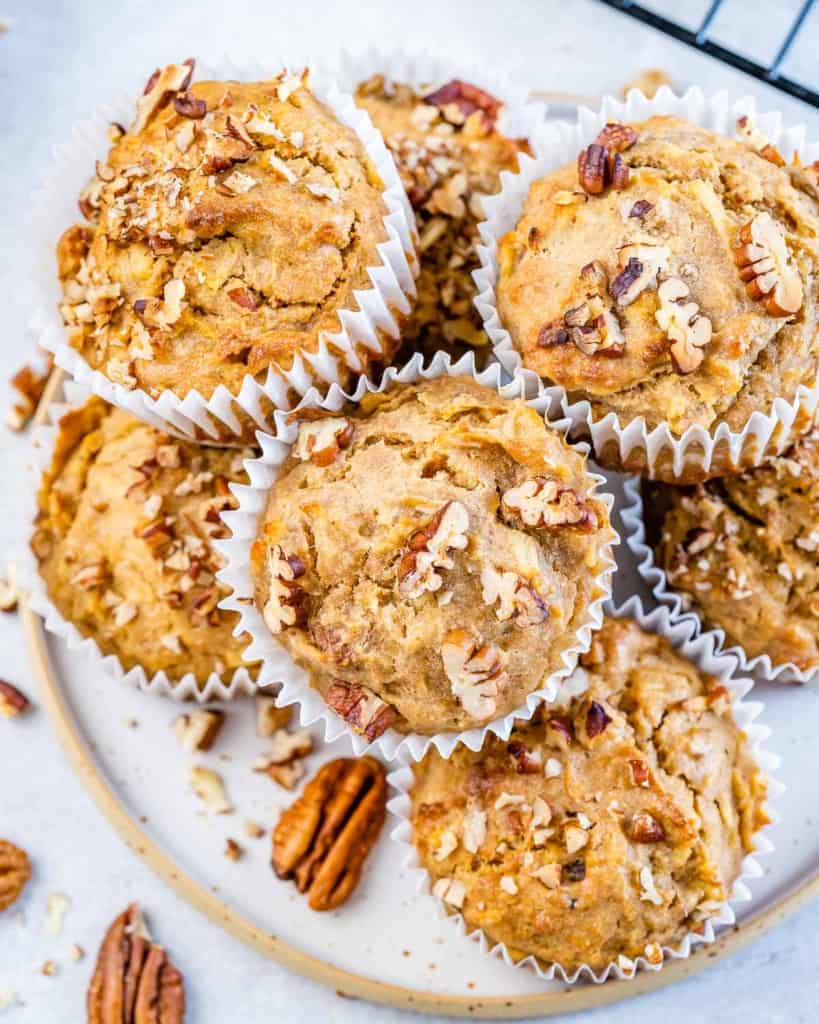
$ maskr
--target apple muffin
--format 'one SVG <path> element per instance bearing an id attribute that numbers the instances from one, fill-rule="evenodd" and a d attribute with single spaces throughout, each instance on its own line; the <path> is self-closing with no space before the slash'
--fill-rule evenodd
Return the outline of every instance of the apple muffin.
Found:
<path id="1" fill-rule="evenodd" d="M 613 536 L 606 503 L 596 496 L 585 458 L 522 400 L 507 400 L 470 378 L 441 378 L 368 396 L 351 412 L 301 421 L 296 442 L 273 485 L 250 554 L 256 601 L 268 630 L 309 673 L 326 703 L 355 730 L 372 740 L 391 726 L 400 731 L 430 734 L 480 726 L 521 706 L 563 663 L 564 654 L 591 619 L 589 606 L 607 587 Z"/>
<path id="2" fill-rule="evenodd" d="M 164 68 L 150 78 L 130 129 L 112 126 L 112 148 L 79 199 L 86 223 L 68 228 L 56 249 L 63 294 L 61 309 L 71 342 L 92 368 L 128 389 L 140 388 L 153 398 L 168 388 L 181 399 L 194 389 L 208 398 L 220 384 L 236 395 L 247 374 L 263 381 L 270 366 L 289 370 L 299 353 L 315 354 L 322 339 L 340 330 L 340 311 L 359 309 L 353 293 L 373 287 L 366 268 L 383 264 L 376 246 L 387 240 L 383 186 L 358 136 L 311 92 L 308 76 L 282 73 L 266 82 L 204 81 L 191 84 L 193 61 Z M 356 355 L 365 372 L 373 353 L 362 350 Z M 338 367 L 343 385 L 351 377 L 342 357 Z M 385 358 L 396 343 L 384 336 Z"/>
<path id="3" fill-rule="evenodd" d="M 805 672 L 819 667 L 819 425 L 780 456 L 740 475 L 713 480 L 697 487 L 651 487 L 647 492 L 646 530 L 658 565 L 664 570 L 671 586 L 682 596 L 685 606 L 699 612 L 708 626 L 723 629 L 730 644 L 739 644 L 750 658 L 766 654 L 774 664 L 792 663 Z"/>
<path id="4" fill-rule="evenodd" d="M 799 385 L 814 385 L 819 361 L 817 322 L 819 223 L 815 167 L 786 166 L 779 152 L 744 118 L 734 140 L 674 117 L 662 116 L 634 125 L 609 123 L 573 163 L 533 183 L 516 226 L 499 242 L 498 313 L 525 367 L 566 389 L 572 399 L 587 399 L 596 418 L 615 412 L 623 426 L 641 416 L 650 429 L 664 423 L 676 437 L 695 425 L 712 432 L 720 423 L 739 431 L 755 411 L 769 412 L 776 397 L 793 400 Z"/>
<path id="5" fill-rule="evenodd" d="M 480 197 L 500 191 L 500 171 L 518 169 L 518 153 L 530 151 L 527 140 L 505 136 L 497 126 L 504 103 L 475 85 L 455 79 L 435 88 L 388 81 L 383 74 L 376 74 L 356 87 L 356 103 L 367 111 L 392 152 L 415 214 L 419 234 L 420 268 L 416 305 L 403 333 L 403 355 L 418 351 L 430 356 L 440 349 L 457 356 L 473 348 L 483 349 L 489 344 L 473 301 L 476 291 L 471 274 L 479 265 L 475 247 L 480 240 L 476 226 L 484 217 Z"/>
<path id="6" fill-rule="evenodd" d="M 614 962 L 629 970 L 638 956 L 659 964 L 664 946 L 675 946 L 729 897 L 744 856 L 754 848 L 754 833 L 768 821 L 764 806 L 766 787 L 743 732 L 735 725 L 727 690 L 674 651 L 666 639 L 644 631 L 631 619 L 607 619 L 577 671 L 577 693 L 567 704 L 543 706 L 532 723 L 521 723 L 506 742 L 489 735 L 477 754 L 460 745 L 447 761 L 432 749 L 416 767 L 411 795 L 413 841 L 436 895 L 450 912 L 460 911 L 469 929 L 481 928 L 492 943 L 504 943 L 515 961 L 533 955 L 543 965 L 557 963 L 570 973 L 585 964 L 597 972 Z"/>
<path id="7" fill-rule="evenodd" d="M 252 452 L 222 449 L 178 441 L 96 397 L 61 417 L 52 463 L 43 476 L 38 495 L 38 511 L 31 543 L 51 603 L 82 635 L 93 639 L 104 655 L 115 655 L 126 671 L 139 665 L 149 678 L 161 670 L 174 682 L 191 672 L 202 685 L 213 672 L 227 681 L 242 664 L 243 641 L 231 636 L 239 617 L 216 606 L 228 591 L 214 578 L 223 561 L 211 542 L 230 535 L 219 514 L 238 505 L 227 485 L 247 482 L 242 460 Z"/>

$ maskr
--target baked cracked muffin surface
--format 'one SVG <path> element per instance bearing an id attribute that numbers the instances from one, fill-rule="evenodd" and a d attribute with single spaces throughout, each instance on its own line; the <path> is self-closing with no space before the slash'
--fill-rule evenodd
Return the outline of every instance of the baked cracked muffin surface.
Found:
<path id="1" fill-rule="evenodd" d="M 613 534 L 604 502 L 595 496 L 584 458 L 524 402 L 506 400 L 469 378 L 442 378 L 369 396 L 351 413 L 302 422 L 294 449 L 274 483 L 250 554 L 257 604 L 270 631 L 308 672 L 327 704 L 355 730 L 373 739 L 390 727 L 427 734 L 477 726 L 519 707 L 562 663 L 562 656 L 588 618 L 588 606 L 599 594 Z"/>
<path id="2" fill-rule="evenodd" d="M 214 578 L 223 561 L 210 542 L 230 535 L 218 517 L 220 512 L 237 504 L 228 488 L 229 482 L 247 483 L 241 460 L 250 453 L 202 446 L 174 439 L 95 397 L 61 418 L 54 457 L 39 489 L 37 518 L 31 544 L 52 603 L 83 635 L 94 639 L 104 654 L 116 654 L 126 671 L 139 664 L 149 677 L 161 670 L 175 681 L 190 672 L 203 684 L 213 671 L 226 680 L 242 665 L 245 642 L 231 637 L 238 616 L 215 606 L 229 591 Z"/>
<path id="3" fill-rule="evenodd" d="M 791 662 L 804 671 L 819 667 L 819 426 L 785 452 L 738 476 L 727 477 L 693 488 L 647 488 L 647 532 L 659 566 L 665 570 L 671 586 L 682 595 L 687 606 L 699 611 L 709 626 L 723 629 L 730 644 L 740 644 L 751 658 L 766 653 L 774 664 Z"/>
<path id="4" fill-rule="evenodd" d="M 457 356 L 473 348 L 484 349 L 489 344 L 473 301 L 476 291 L 471 274 L 479 265 L 474 245 L 480 241 L 476 225 L 484 218 L 480 196 L 493 194 L 500 190 L 500 172 L 518 169 L 518 153 L 530 151 L 527 140 L 506 137 L 496 126 L 503 103 L 471 83 L 454 79 L 436 88 L 389 82 L 379 73 L 358 85 L 355 98 L 381 132 L 394 157 L 415 213 L 419 234 L 420 269 L 417 300 L 403 335 L 402 355 L 419 351 L 428 356 L 441 349 Z"/>
<path id="5" fill-rule="evenodd" d="M 588 398 L 596 417 L 615 412 L 624 423 L 642 415 L 650 428 L 666 421 L 676 436 L 695 424 L 711 430 L 723 422 L 739 430 L 755 410 L 768 412 L 776 396 L 792 400 L 799 384 L 814 384 L 819 360 L 817 321 L 819 238 L 816 168 L 788 167 L 773 146 L 748 122 L 738 125 L 738 139 L 729 139 L 674 117 L 656 117 L 637 125 L 609 124 L 574 163 L 533 183 L 518 223 L 499 243 L 498 312 L 527 368 L 566 388 L 573 398 Z"/>
<path id="6" fill-rule="evenodd" d="M 570 972 L 585 963 L 597 971 L 622 957 L 660 962 L 662 945 L 675 945 L 728 897 L 745 855 L 753 849 L 753 833 L 768 821 L 764 808 L 765 786 L 745 739 L 734 723 L 727 690 L 674 651 L 665 639 L 648 633 L 629 619 L 606 619 L 575 679 L 581 692 L 564 705 L 542 707 L 533 723 L 521 723 L 505 742 L 490 734 L 477 754 L 460 745 L 447 761 L 432 749 L 416 767 L 411 797 L 413 839 L 421 862 L 431 876 L 433 894 L 463 915 L 470 929 L 481 928 L 492 942 L 504 942 L 515 960 L 532 954 L 545 964 L 557 962 Z"/>
<path id="7" fill-rule="evenodd" d="M 265 82 L 190 82 L 192 65 L 171 65 L 150 80 L 129 131 L 114 126 L 112 148 L 79 200 L 87 223 L 69 228 L 58 243 L 58 266 L 64 294 L 61 310 L 72 344 L 92 366 L 117 383 L 155 396 L 167 388 L 182 397 L 195 388 L 208 398 L 219 384 L 236 394 L 246 374 L 262 377 L 273 364 L 289 370 L 298 352 L 315 353 L 322 335 L 340 330 L 339 311 L 358 308 L 353 291 L 372 287 L 366 268 L 383 263 L 375 246 L 386 239 L 381 183 L 359 138 L 311 93 L 307 77 L 284 74 Z M 339 372 L 345 381 L 345 364 L 339 360 Z"/>

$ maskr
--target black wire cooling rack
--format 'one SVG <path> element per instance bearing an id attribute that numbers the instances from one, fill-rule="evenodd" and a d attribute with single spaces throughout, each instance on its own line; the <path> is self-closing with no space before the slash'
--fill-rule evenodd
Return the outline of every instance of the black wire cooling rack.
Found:
<path id="1" fill-rule="evenodd" d="M 819 94 L 808 84 L 796 81 L 781 72 L 784 64 L 816 0 L 804 0 L 796 16 L 786 32 L 772 62 L 767 66 L 709 39 L 709 32 L 724 0 L 713 0 L 697 28 L 688 28 L 631 0 L 600 0 L 604 3 L 698 50 L 738 69 L 784 92 L 819 108 Z"/>

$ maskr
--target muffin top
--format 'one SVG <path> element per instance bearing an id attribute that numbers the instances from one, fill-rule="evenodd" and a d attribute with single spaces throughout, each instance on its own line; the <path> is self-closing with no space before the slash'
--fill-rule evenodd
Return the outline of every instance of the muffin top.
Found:
<path id="1" fill-rule="evenodd" d="M 382 186 L 359 138 L 311 93 L 307 77 L 282 74 L 268 82 L 190 82 L 192 65 L 171 65 L 149 81 L 147 93 L 137 102 L 137 118 L 127 133 L 115 125 L 112 148 L 79 200 L 87 224 L 69 228 L 58 243 L 58 261 L 64 296 L 61 311 L 73 344 L 91 365 L 117 383 L 155 395 L 167 387 L 182 397 L 194 388 L 209 397 L 220 383 L 236 394 L 246 374 L 261 375 L 273 364 L 288 370 L 299 351 L 316 352 L 322 334 L 340 330 L 339 310 L 358 308 L 353 291 L 372 287 L 365 268 L 382 263 L 375 246 L 386 239 Z"/>
<path id="2" fill-rule="evenodd" d="M 710 626 L 723 629 L 730 643 L 740 644 L 751 658 L 766 653 L 775 664 L 789 661 L 805 671 L 819 666 L 819 426 L 784 453 L 739 476 L 722 478 L 694 488 L 663 488 L 650 490 L 648 533 L 671 585 L 682 593 L 687 605 L 699 609 Z"/>
<path id="3" fill-rule="evenodd" d="M 173 681 L 190 672 L 203 684 L 213 671 L 226 678 L 244 664 L 241 653 L 245 643 L 231 637 L 239 616 L 215 607 L 228 592 L 213 576 L 223 562 L 210 541 L 230 535 L 219 519 L 220 511 L 237 505 L 227 486 L 229 482 L 247 483 L 241 460 L 250 454 L 178 441 L 94 397 L 61 418 L 53 461 L 43 478 L 38 497 L 38 512 L 32 544 L 49 596 L 59 612 L 85 636 L 93 638 L 104 654 L 116 654 L 126 671 L 140 665 L 149 677 L 162 669 Z"/>
<path id="4" fill-rule="evenodd" d="M 251 555 L 257 604 L 269 629 L 309 673 L 328 705 L 356 730 L 373 739 L 388 727 L 427 734 L 476 726 L 514 710 L 562 664 L 562 656 L 588 618 L 588 603 L 598 595 L 613 533 L 605 504 L 594 497 L 584 458 L 523 401 L 508 401 L 468 378 L 442 378 L 368 397 L 352 413 L 302 422 L 291 454 L 274 483 Z"/>
<path id="5" fill-rule="evenodd" d="M 666 421 L 677 436 L 695 424 L 711 429 L 720 421 L 737 430 L 755 410 L 768 410 L 776 396 L 792 398 L 799 383 L 813 384 L 819 359 L 817 320 L 819 225 L 815 168 L 787 167 L 778 152 L 747 121 L 739 126 L 740 138 L 732 140 L 673 117 L 656 117 L 637 125 L 609 124 L 574 163 L 533 183 L 517 225 L 499 244 L 498 312 L 527 368 L 589 400 L 596 415 L 614 412 L 625 422 L 642 415 L 650 427 Z"/>
<path id="6" fill-rule="evenodd" d="M 574 678 L 576 695 L 567 705 L 543 707 L 537 720 L 516 727 L 507 742 L 490 735 L 478 754 L 460 745 L 447 761 L 431 750 L 416 767 L 411 799 L 413 835 L 419 858 L 433 880 L 433 893 L 494 942 L 504 942 L 515 960 L 532 954 L 545 963 L 557 962 L 570 972 L 585 963 L 597 971 L 622 956 L 660 961 L 662 944 L 676 944 L 729 895 L 755 831 L 768 821 L 763 806 L 765 787 L 744 736 L 733 720 L 727 690 L 676 653 L 664 638 L 645 632 L 631 619 L 607 619 Z"/>
<path id="7" fill-rule="evenodd" d="M 407 347 L 430 353 L 442 349 L 454 354 L 489 343 L 473 301 L 475 289 L 471 274 L 479 265 L 474 245 L 480 241 L 476 224 L 484 218 L 480 197 L 500 190 L 500 171 L 518 169 L 518 152 L 528 150 L 527 140 L 505 137 L 496 126 L 503 103 L 475 85 L 454 79 L 436 88 L 389 82 L 378 73 L 357 87 L 355 98 L 358 105 L 367 110 L 391 150 L 416 215 L 420 241 L 421 262 L 416 305 L 403 337 Z"/>

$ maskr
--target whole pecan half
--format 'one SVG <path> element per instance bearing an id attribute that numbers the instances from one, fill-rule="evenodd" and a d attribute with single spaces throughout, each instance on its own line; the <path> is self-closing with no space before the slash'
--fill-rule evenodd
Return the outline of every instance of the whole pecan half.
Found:
<path id="1" fill-rule="evenodd" d="M 273 832 L 272 849 L 272 867 L 279 877 L 294 880 L 300 892 L 307 893 L 309 906 L 318 912 L 335 909 L 344 903 L 357 885 L 365 859 L 380 833 L 386 814 L 386 780 L 383 766 L 372 757 L 340 758 L 326 763 L 307 784 L 302 794 L 281 816 Z"/>
<path id="2" fill-rule="evenodd" d="M 609 122 L 598 134 L 591 144 L 580 152 L 578 159 L 578 179 L 581 186 L 588 194 L 599 195 L 609 187 L 616 189 L 623 189 L 629 184 L 629 168 L 620 154 L 634 145 L 638 137 L 636 132 L 629 126 L 615 122 Z"/>
<path id="3" fill-rule="evenodd" d="M 185 994 L 183 977 L 161 947 L 152 943 L 137 904 L 132 904 L 111 923 L 102 943 L 87 994 L 87 1024 L 183 1024 L 185 1013 Z"/>
<path id="4" fill-rule="evenodd" d="M 18 899 L 30 877 L 30 866 L 27 853 L 6 840 L 0 840 L 0 911 L 4 910 Z"/>

